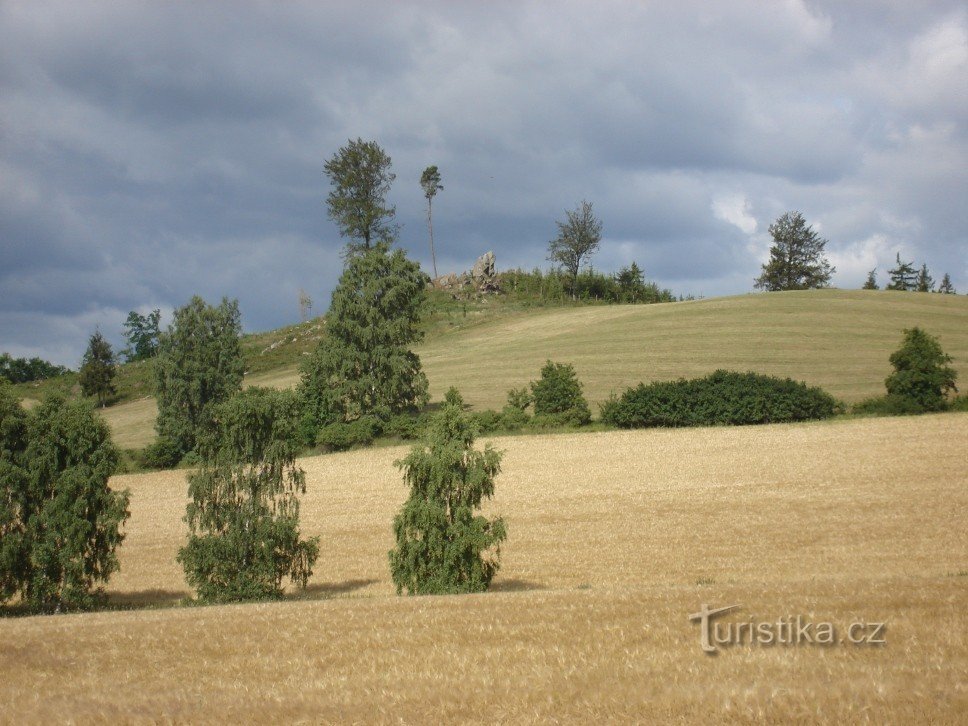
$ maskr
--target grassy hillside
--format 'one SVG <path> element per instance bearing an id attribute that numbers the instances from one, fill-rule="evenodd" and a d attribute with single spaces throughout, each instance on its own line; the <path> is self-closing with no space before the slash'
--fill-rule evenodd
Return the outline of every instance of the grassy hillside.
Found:
<path id="1" fill-rule="evenodd" d="M 469 303 L 465 317 L 462 305 L 438 296 L 428 322 L 428 337 L 418 350 L 430 381 L 432 396 L 439 401 L 449 386 L 458 386 L 468 403 L 481 409 L 503 407 L 507 390 L 536 378 L 545 359 L 574 363 L 592 405 L 639 382 L 697 376 L 722 368 L 792 377 L 822 387 L 848 403 L 883 393 L 883 381 L 891 369 L 887 357 L 900 345 L 902 328 L 920 325 L 938 337 L 968 387 L 968 297 L 879 291 L 816 290 L 799 292 L 760 294 L 653 305 L 590 306 L 524 310 L 493 299 Z M 318 339 L 324 325 L 317 321 L 247 338 L 248 383 L 281 387 L 294 385 L 298 379 L 298 363 Z M 142 447 L 152 439 L 153 401 L 147 399 L 112 407 L 104 412 L 121 446 Z"/>
<path id="2" fill-rule="evenodd" d="M 395 598 L 385 554 L 392 544 L 391 519 L 407 494 L 393 462 L 405 449 L 375 449 L 304 459 L 308 489 L 302 508 L 303 532 L 321 536 L 321 558 L 307 594 L 279 604 L 173 609 L 138 609 L 175 603 L 187 590 L 174 556 L 184 539 L 185 472 L 117 476 L 112 485 L 131 489 L 131 517 L 120 555 L 122 568 L 108 587 L 112 602 L 135 611 L 0 620 L 0 700 L 16 721 L 250 721 L 580 721 L 957 722 L 965 714 L 968 650 L 963 609 L 968 593 L 968 482 L 964 465 L 968 413 L 911 418 L 859 419 L 799 425 L 593 433 L 503 438 L 495 443 L 506 452 L 491 511 L 504 514 L 510 532 L 492 592 L 478 596 Z M 734 646 L 711 658 L 700 652 L 698 626 L 687 619 L 701 604 L 741 606 L 729 622 L 770 621 L 799 614 L 811 622 L 833 622 L 841 636 L 852 622 L 886 622 L 886 645 Z"/>

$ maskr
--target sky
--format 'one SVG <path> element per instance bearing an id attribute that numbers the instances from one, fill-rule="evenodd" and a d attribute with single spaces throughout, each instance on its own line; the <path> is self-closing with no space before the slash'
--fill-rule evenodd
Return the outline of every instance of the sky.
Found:
<path id="1" fill-rule="evenodd" d="M 0 0 L 0 351 L 77 367 L 91 333 L 99 328 L 118 349 L 127 312 L 162 309 L 164 325 L 191 296 L 238 298 L 247 332 L 298 322 L 300 288 L 323 313 L 342 268 L 339 228 L 327 218 L 324 162 L 351 139 L 375 140 L 391 157 L 396 178 L 389 195 L 401 227 L 397 244 L 430 270 L 425 203 L 418 179 L 425 166 L 438 165 L 444 186 L 432 206 L 438 271 L 463 271 L 488 249 L 495 252 L 498 269 L 548 267 L 547 248 L 566 212 L 588 199 L 604 229 L 594 268 L 610 272 L 636 261 L 658 285 L 698 297 L 748 293 L 768 256 L 770 223 L 786 211 L 798 210 L 827 242 L 835 287 L 858 288 L 875 266 L 882 284 L 896 257 L 926 265 L 937 281 L 946 271 L 960 293 L 968 292 L 968 14 L 963 2 L 752 0 L 748 2 L 135 2 Z"/>

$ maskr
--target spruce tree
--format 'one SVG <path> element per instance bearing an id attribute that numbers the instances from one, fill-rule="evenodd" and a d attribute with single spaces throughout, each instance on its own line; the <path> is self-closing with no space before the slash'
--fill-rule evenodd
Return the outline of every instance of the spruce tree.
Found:
<path id="1" fill-rule="evenodd" d="M 817 234 L 798 211 L 791 211 L 782 215 L 768 228 L 774 242 L 770 250 L 770 259 L 762 267 L 762 274 L 755 281 L 755 287 L 771 291 L 796 290 L 827 287 L 836 269 L 830 265 L 823 252 L 828 241 Z"/>
<path id="2" fill-rule="evenodd" d="M 949 274 L 945 273 L 941 282 L 935 292 L 943 294 L 956 294 L 956 290 L 952 284 Z"/>
<path id="3" fill-rule="evenodd" d="M 87 396 L 96 396 L 101 407 L 105 405 L 107 398 L 116 392 L 113 381 L 117 372 L 116 367 L 115 357 L 110 344 L 98 330 L 91 337 L 79 371 L 79 381 L 83 394 Z"/>
<path id="4" fill-rule="evenodd" d="M 862 288 L 866 290 L 878 290 L 879 288 L 876 279 L 876 268 L 872 269 L 874 270 L 869 271 L 867 278 Z"/>
<path id="5" fill-rule="evenodd" d="M 905 399 L 922 410 L 929 411 L 943 410 L 946 406 L 946 397 L 949 391 L 957 391 L 955 384 L 957 372 L 947 364 L 953 359 L 943 351 L 938 339 L 918 327 L 904 330 L 904 337 L 901 347 L 889 357 L 895 371 L 886 379 L 885 384 L 889 395 Z"/>
<path id="6" fill-rule="evenodd" d="M 486 590 L 499 567 L 500 545 L 506 538 L 508 532 L 502 518 L 490 520 L 476 513 L 484 499 L 493 497 L 495 476 L 500 472 L 501 454 L 488 445 L 481 451 L 474 449 L 474 428 L 456 405 L 445 405 L 432 421 L 424 444 L 413 448 L 406 458 L 395 464 L 404 471 L 404 479 L 411 493 L 392 523 L 397 546 L 389 552 L 390 573 L 399 595 L 405 590 L 410 594 L 435 594 L 480 592 Z"/>
<path id="7" fill-rule="evenodd" d="M 298 399 L 293 392 L 251 388 L 214 407 L 213 421 L 200 440 L 201 467 L 189 477 L 189 497 L 186 518 L 189 528 L 189 541 L 177 555 L 186 572 L 186 579 L 201 600 L 219 602 L 278 598 L 283 594 L 282 581 L 287 577 L 304 589 L 318 555 L 318 538 L 302 539 L 299 529 L 299 494 L 305 494 L 305 472 L 296 464 L 297 443 Z"/>
<path id="8" fill-rule="evenodd" d="M 917 276 L 915 283 L 915 290 L 919 292 L 931 292 L 935 282 L 928 272 L 926 263 L 924 263 Z"/>
<path id="9" fill-rule="evenodd" d="M 327 320 L 327 333 L 303 368 L 300 391 L 305 403 L 306 421 L 304 433 L 328 424 L 350 422 L 365 416 L 372 416 L 384 422 L 394 415 L 416 409 L 426 404 L 428 384 L 418 356 L 409 349 L 423 337 L 418 327 L 428 277 L 400 250 L 390 251 L 387 245 L 378 244 L 374 248 L 349 257 L 339 282 L 333 293 Z"/>
<path id="10" fill-rule="evenodd" d="M 24 455 L 26 485 L 21 501 L 24 567 L 20 579 L 21 598 L 29 608 L 45 612 L 86 608 L 95 604 L 101 595 L 96 586 L 106 581 L 120 567 L 115 551 L 124 539 L 121 529 L 128 516 L 128 491 L 113 491 L 107 482 L 119 463 L 119 454 L 111 441 L 108 426 L 86 402 L 71 402 L 56 396 L 47 399 L 29 415 L 27 423 L 27 445 Z"/>
<path id="11" fill-rule="evenodd" d="M 917 288 L 917 273 L 912 262 L 906 262 L 902 263 L 898 252 L 896 256 L 896 267 L 888 270 L 891 281 L 886 290 L 905 291 L 911 291 Z"/>
<path id="12" fill-rule="evenodd" d="M 161 338 L 158 355 L 154 366 L 158 404 L 156 427 L 160 440 L 159 446 L 169 448 L 179 458 L 195 448 L 200 432 L 211 420 L 213 406 L 227 399 L 241 388 L 244 370 L 240 340 L 241 330 L 240 315 L 237 301 L 224 298 L 218 307 L 209 306 L 202 298 L 195 295 L 187 305 L 175 311 L 172 324 Z"/>

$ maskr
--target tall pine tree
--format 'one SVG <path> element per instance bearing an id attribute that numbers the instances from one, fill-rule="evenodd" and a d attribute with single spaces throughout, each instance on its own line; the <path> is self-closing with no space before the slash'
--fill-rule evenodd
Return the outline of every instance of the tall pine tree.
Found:
<path id="1" fill-rule="evenodd" d="M 919 292 L 932 292 L 934 285 L 934 280 L 930 275 L 927 268 L 926 263 L 924 263 L 917 276 L 915 284 L 915 290 Z"/>
<path id="2" fill-rule="evenodd" d="M 862 288 L 866 290 L 878 290 L 879 288 L 876 279 L 876 268 L 872 269 L 874 270 L 869 271 L 867 278 Z"/>
<path id="3" fill-rule="evenodd" d="M 896 267 L 888 270 L 891 282 L 885 289 L 899 291 L 911 291 L 916 289 L 918 274 L 912 262 L 901 262 L 900 257 L 898 252 L 896 256 Z"/>
<path id="4" fill-rule="evenodd" d="M 796 290 L 827 287 L 836 269 L 830 265 L 823 253 L 827 240 L 822 238 L 808 225 L 800 212 L 793 211 L 783 214 L 768 228 L 774 242 L 770 250 L 770 259 L 762 267 L 762 273 L 755 281 L 755 287 L 771 291 Z"/>

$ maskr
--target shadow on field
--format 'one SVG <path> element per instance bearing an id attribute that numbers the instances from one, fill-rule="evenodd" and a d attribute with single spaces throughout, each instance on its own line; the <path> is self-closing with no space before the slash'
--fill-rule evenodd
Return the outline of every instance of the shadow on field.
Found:
<path id="1" fill-rule="evenodd" d="M 309 585 L 305 590 L 297 590 L 289 596 L 289 599 L 301 600 L 322 599 L 334 597 L 352 592 L 378 582 L 378 579 L 356 579 L 333 583 L 318 583 Z"/>
<path id="2" fill-rule="evenodd" d="M 498 580 L 492 583 L 488 589 L 491 592 L 517 592 L 539 590 L 546 589 L 545 586 L 535 582 L 513 578 Z"/>
<path id="3" fill-rule="evenodd" d="M 190 593 L 184 590 L 179 591 L 160 589 L 148 589 L 150 590 L 109 592 L 106 604 L 108 608 L 133 609 L 176 606 L 180 604 L 184 598 L 188 597 Z"/>

